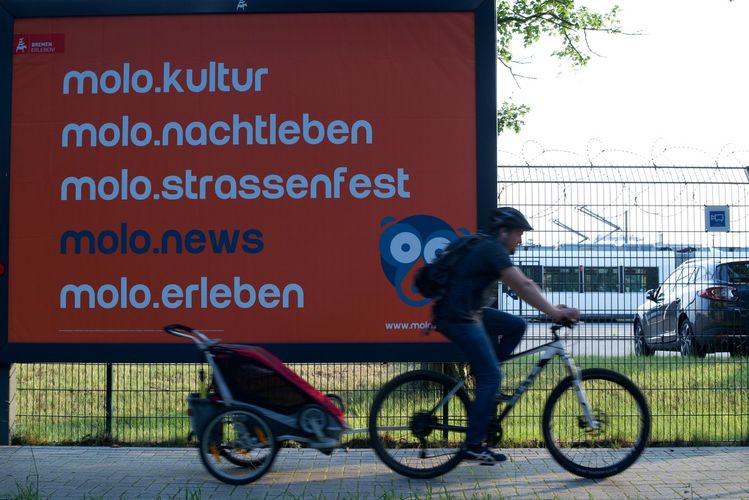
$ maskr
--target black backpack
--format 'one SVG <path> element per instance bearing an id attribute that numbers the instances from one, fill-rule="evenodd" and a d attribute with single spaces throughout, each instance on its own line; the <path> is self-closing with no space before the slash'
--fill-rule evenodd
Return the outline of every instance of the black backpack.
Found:
<path id="1" fill-rule="evenodd" d="M 455 269 L 458 263 L 482 237 L 477 234 L 467 235 L 452 242 L 439 253 L 433 261 L 418 269 L 414 277 L 414 285 L 421 295 L 427 298 L 438 299 L 442 297 L 446 292 L 452 278 Z"/>

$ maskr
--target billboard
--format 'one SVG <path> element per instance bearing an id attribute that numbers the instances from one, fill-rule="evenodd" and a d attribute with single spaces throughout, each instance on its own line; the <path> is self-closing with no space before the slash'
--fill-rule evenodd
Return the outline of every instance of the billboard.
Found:
<path id="1" fill-rule="evenodd" d="M 0 279 L 7 295 L 7 328 L 3 359 L 103 359 L 173 357 L 176 351 L 159 329 L 167 323 L 184 323 L 229 342 L 262 344 L 289 359 L 388 359 L 426 350 L 443 348 L 440 335 L 422 335 L 429 319 L 429 304 L 411 289 L 412 273 L 442 245 L 479 225 L 477 214 L 495 203 L 494 142 L 482 145 L 478 138 L 493 124 L 479 108 L 483 101 L 494 116 L 494 94 L 484 86 L 493 87 L 493 5 L 482 18 L 475 9 L 447 11 L 317 11 L 259 12 L 259 6 L 241 2 L 222 12 L 187 15 L 181 12 L 94 16 L 15 17 L 7 55 L 12 79 L 7 105 L 10 135 L 7 165 L 6 246 L 0 259 L 8 268 Z M 491 45 L 490 75 L 476 45 L 481 32 Z M 478 189 L 481 178 L 493 185 Z"/>

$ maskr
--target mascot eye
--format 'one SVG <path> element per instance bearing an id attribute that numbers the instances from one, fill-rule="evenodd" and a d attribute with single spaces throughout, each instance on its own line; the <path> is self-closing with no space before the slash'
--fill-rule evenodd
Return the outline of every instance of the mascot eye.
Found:
<path id="1" fill-rule="evenodd" d="M 446 247 L 451 241 L 444 237 L 435 237 L 427 242 L 424 248 L 424 257 L 426 262 L 430 263 L 436 258 L 438 251 Z"/>
<path id="2" fill-rule="evenodd" d="M 390 250 L 391 254 L 396 261 L 402 264 L 408 264 L 413 262 L 418 259 L 421 253 L 421 243 L 417 235 L 407 232 L 402 232 L 393 237 L 390 244 Z"/>

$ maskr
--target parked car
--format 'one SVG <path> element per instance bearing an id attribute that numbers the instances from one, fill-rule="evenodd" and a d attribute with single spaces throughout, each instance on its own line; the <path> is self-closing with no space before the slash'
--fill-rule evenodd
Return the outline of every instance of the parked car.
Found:
<path id="1" fill-rule="evenodd" d="M 635 354 L 644 356 L 651 355 L 658 350 L 678 350 L 684 356 L 703 356 L 710 352 L 727 351 L 734 355 L 749 355 L 749 259 L 700 258 L 687 261 L 677 267 L 659 287 L 645 293 L 646 302 L 638 307 L 634 321 L 633 337 Z"/>

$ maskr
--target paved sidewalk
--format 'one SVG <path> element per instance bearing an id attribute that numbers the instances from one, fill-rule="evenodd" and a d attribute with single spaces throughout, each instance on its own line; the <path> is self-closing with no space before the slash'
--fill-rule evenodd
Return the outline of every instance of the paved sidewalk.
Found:
<path id="1" fill-rule="evenodd" d="M 60 447 L 0 447 L 0 498 L 34 498 L 21 493 L 38 492 L 41 498 L 105 499 L 120 498 L 201 499 L 205 498 L 348 499 L 385 499 L 430 498 L 434 499 L 555 498 L 674 498 L 749 498 L 749 448 L 656 448 L 647 450 L 636 464 L 622 474 L 603 481 L 586 480 L 569 474 L 558 466 L 545 449 L 508 449 L 510 461 L 493 467 L 463 464 L 449 474 L 433 480 L 410 480 L 394 473 L 381 463 L 371 450 L 336 451 L 330 458 L 313 450 L 283 449 L 269 474 L 249 485 L 236 487 L 218 482 L 204 470 L 196 449 Z"/>

